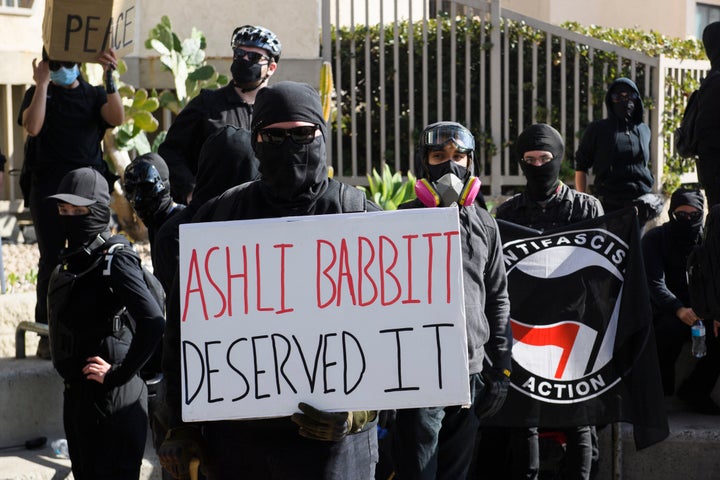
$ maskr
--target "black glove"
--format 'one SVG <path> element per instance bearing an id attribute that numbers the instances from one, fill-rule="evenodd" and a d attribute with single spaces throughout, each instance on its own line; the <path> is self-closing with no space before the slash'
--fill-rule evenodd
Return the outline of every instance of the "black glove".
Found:
<path id="1" fill-rule="evenodd" d="M 302 413 L 295 413 L 291 416 L 291 420 L 300 427 L 299 434 L 304 437 L 317 440 L 330 441 L 339 441 L 351 431 L 353 416 L 353 412 L 323 412 L 307 404 L 301 402 L 298 406 Z"/>
<path id="2" fill-rule="evenodd" d="M 205 443 L 199 428 L 191 426 L 182 426 L 168 430 L 167 434 L 158 451 L 158 455 L 161 465 L 175 478 L 181 480 L 186 480 L 190 478 L 189 468 L 190 464 L 193 459 L 198 459 L 204 471 L 208 464 Z"/>
<path id="3" fill-rule="evenodd" d="M 479 419 L 490 417 L 497 413 L 505 402 L 510 382 L 509 378 L 510 372 L 506 370 L 501 371 L 491 368 L 485 370 L 481 373 L 485 387 L 481 397 L 476 401 L 475 410 L 476 415 Z"/>

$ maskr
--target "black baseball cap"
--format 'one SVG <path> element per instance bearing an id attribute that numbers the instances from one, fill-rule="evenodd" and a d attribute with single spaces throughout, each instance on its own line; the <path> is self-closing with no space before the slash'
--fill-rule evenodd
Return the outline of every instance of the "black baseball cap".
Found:
<path id="1" fill-rule="evenodd" d="M 107 180 L 96 170 L 89 167 L 83 167 L 71 171 L 66 174 L 61 181 L 58 187 L 57 194 L 47 197 L 76 206 L 88 206 L 99 202 L 110 205 L 110 197 Z"/>

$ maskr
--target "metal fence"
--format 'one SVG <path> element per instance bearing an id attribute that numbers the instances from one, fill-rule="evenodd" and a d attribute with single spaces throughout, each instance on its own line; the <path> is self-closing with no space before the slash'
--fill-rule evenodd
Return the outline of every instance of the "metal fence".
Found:
<path id="1" fill-rule="evenodd" d="M 617 77 L 630 77 L 637 85 L 646 103 L 645 118 L 653 133 L 651 150 L 656 189 L 660 188 L 665 156 L 674 152 L 663 148 L 673 133 L 665 131 L 666 120 L 681 112 L 666 110 L 666 99 L 680 94 L 676 85 L 704 76 L 710 62 L 672 60 L 662 57 L 652 57 L 502 9 L 499 0 L 396 0 L 385 5 L 371 0 L 323 0 L 322 58 L 332 63 L 336 92 L 332 123 L 333 134 L 329 152 L 337 177 L 354 184 L 364 183 L 366 174 L 387 164 L 403 173 L 414 169 L 414 139 L 426 124 L 441 120 L 457 121 L 469 127 L 477 137 L 480 174 L 487 194 L 498 195 L 524 183 L 513 154 L 512 142 L 526 126 L 539 121 L 554 125 L 566 138 L 566 158 L 569 166 L 583 130 L 588 123 L 605 115 L 604 95 L 608 84 Z"/>

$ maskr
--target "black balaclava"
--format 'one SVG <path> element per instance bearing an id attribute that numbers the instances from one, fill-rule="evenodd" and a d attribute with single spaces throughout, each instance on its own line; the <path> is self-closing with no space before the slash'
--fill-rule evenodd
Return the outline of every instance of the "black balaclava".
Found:
<path id="1" fill-rule="evenodd" d="M 125 195 L 139 216 L 146 225 L 151 226 L 162 221 L 173 207 L 173 202 L 170 194 L 169 171 L 167 165 L 160 155 L 153 153 L 137 156 L 125 170 L 124 181 Z"/>
<path id="2" fill-rule="evenodd" d="M 258 161 L 255 157 L 250 140 L 250 134 L 248 130 L 230 125 L 227 125 L 210 136 L 203 144 L 198 159 L 198 169 L 196 177 L 196 183 L 190 204 L 191 208 L 198 208 L 207 201 L 230 188 L 258 178 Z"/>
<path id="3" fill-rule="evenodd" d="M 108 231 L 111 215 L 110 204 L 110 196 L 107 181 L 100 173 L 89 167 L 83 167 L 69 172 L 63 178 L 58 187 L 58 194 L 47 197 L 76 206 L 87 206 L 89 210 L 88 215 L 74 216 L 60 216 L 60 220 L 65 228 L 68 245 L 63 257 L 76 266 L 82 267 L 90 258 L 85 249 L 100 235 Z"/>
<path id="4" fill-rule="evenodd" d="M 702 232 L 703 219 L 702 215 L 697 221 L 676 219 L 672 213 L 677 208 L 684 205 L 695 207 L 702 213 L 704 209 L 704 196 L 700 190 L 690 189 L 686 189 L 681 187 L 674 191 L 672 195 L 669 207 L 670 217 L 670 228 L 671 236 L 675 243 L 680 245 L 685 244 L 690 245 L 694 245 Z"/>
<path id="5" fill-rule="evenodd" d="M 327 137 L 326 127 L 318 92 L 308 84 L 287 81 L 283 81 L 262 89 L 257 94 L 253 113 L 251 142 L 259 163 L 259 168 L 263 190 L 267 199 L 276 206 L 291 209 L 300 213 L 307 205 L 324 192 L 327 187 L 328 179 L 326 160 L 325 141 Z M 280 146 L 256 141 L 259 131 L 274 124 L 291 121 L 303 121 L 319 125 L 322 134 L 308 145 L 297 145 L 289 136 Z"/>
<path id="6" fill-rule="evenodd" d="M 707 25 L 703 31 L 702 39 L 706 54 L 711 63 L 712 68 L 716 69 L 720 68 L 720 20 Z"/>
<path id="7" fill-rule="evenodd" d="M 519 159 L 521 159 L 527 151 L 549 151 L 554 158 L 549 162 L 540 166 L 530 165 L 520 160 L 520 166 L 527 180 L 526 195 L 534 201 L 543 201 L 554 195 L 559 184 L 559 174 L 564 152 L 564 142 L 558 131 L 546 124 L 534 124 L 525 129 L 518 137 L 516 141 L 516 150 Z"/>
<path id="8" fill-rule="evenodd" d="M 605 102 L 608 112 L 615 118 L 626 126 L 635 125 L 641 123 L 644 109 L 638 88 L 632 80 L 624 77 L 615 80 L 609 87 L 605 97 Z M 634 93 L 638 99 L 630 100 L 623 100 L 617 103 L 613 103 L 611 98 L 613 93 Z"/>
<path id="9" fill-rule="evenodd" d="M 612 102 L 612 111 L 615 116 L 628 122 L 631 120 L 635 107 L 635 101 L 631 99 L 624 99 L 619 102 Z M 631 94 L 635 92 L 627 85 L 623 84 L 619 84 L 610 91 L 611 94 Z"/>

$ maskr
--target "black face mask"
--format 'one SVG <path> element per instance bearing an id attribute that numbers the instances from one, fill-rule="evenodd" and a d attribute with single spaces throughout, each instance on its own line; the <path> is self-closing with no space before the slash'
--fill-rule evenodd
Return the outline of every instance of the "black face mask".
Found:
<path id="1" fill-rule="evenodd" d="M 467 168 L 454 161 L 450 160 L 440 164 L 434 165 L 427 164 L 429 180 L 436 182 L 445 175 L 449 173 L 453 174 L 461 180 L 465 181 L 468 172 Z"/>
<path id="2" fill-rule="evenodd" d="M 133 203 L 133 207 L 138 215 L 147 226 L 151 226 L 156 223 L 155 218 L 162 218 L 172 207 L 172 199 L 167 190 L 158 196 L 135 196 Z"/>
<path id="3" fill-rule="evenodd" d="M 631 99 L 626 101 L 621 101 L 617 103 L 613 103 L 612 107 L 614 115 L 619 119 L 624 120 L 628 122 L 632 120 L 632 116 L 635 108 L 635 104 Z"/>
<path id="4" fill-rule="evenodd" d="M 275 197 L 284 200 L 295 200 L 303 197 L 303 194 L 312 193 L 313 186 L 322 183 L 327 177 L 327 169 L 325 157 L 325 142 L 321 136 L 316 138 L 310 144 L 298 145 L 288 138 L 281 145 L 274 145 L 264 142 L 260 142 L 255 145 L 255 154 L 259 161 L 262 185 Z"/>
<path id="5" fill-rule="evenodd" d="M 249 61 L 243 58 L 237 58 L 233 60 L 231 67 L 231 72 L 235 85 L 242 88 L 245 87 L 253 87 L 259 84 L 262 80 L 262 69 L 263 65 Z"/>
<path id="6" fill-rule="evenodd" d="M 703 222 L 702 215 L 698 220 L 676 218 L 672 214 L 670 217 L 670 230 L 672 238 L 679 243 L 694 244 L 701 233 Z"/>
<path id="7" fill-rule="evenodd" d="M 68 249 L 71 250 L 77 249 L 85 246 L 93 241 L 97 235 L 105 231 L 108 227 L 111 214 L 109 205 L 95 204 L 89 206 L 90 214 L 79 216 L 60 216 L 61 221 L 64 225 L 68 242 Z"/>
<path id="8" fill-rule="evenodd" d="M 530 199 L 537 201 L 542 201 L 551 197 L 555 192 L 559 183 L 559 173 L 562 159 L 554 158 L 549 162 L 540 166 L 530 165 L 521 161 L 520 166 L 527 180 L 526 193 Z"/>

